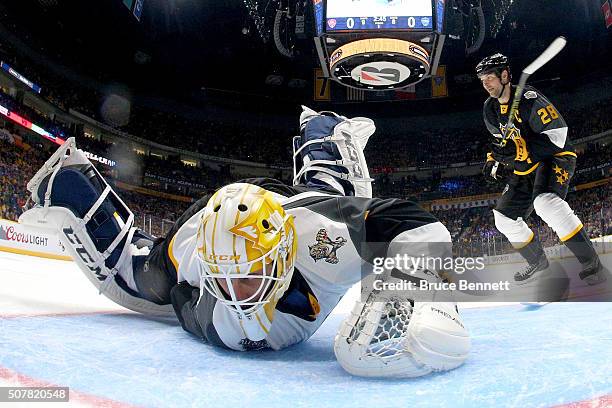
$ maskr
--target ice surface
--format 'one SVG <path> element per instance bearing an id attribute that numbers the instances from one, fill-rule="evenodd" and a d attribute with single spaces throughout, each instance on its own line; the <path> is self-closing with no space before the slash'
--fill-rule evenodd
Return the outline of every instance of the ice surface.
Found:
<path id="1" fill-rule="evenodd" d="M 221 350 L 207 345 L 185 332 L 172 320 L 147 319 L 114 306 L 96 294 L 72 263 L 39 259 L 0 253 L 0 366 L 35 379 L 69 387 L 80 392 L 135 405 L 165 407 L 313 407 L 472 407 L 476 406 L 521 407 L 548 406 L 592 398 L 612 392 L 612 305 L 605 303 L 553 304 L 534 310 L 518 305 L 464 310 L 463 315 L 472 335 L 473 349 L 468 362 L 459 369 L 414 380 L 384 380 L 355 378 L 344 372 L 335 359 L 332 347 L 334 336 L 344 313 L 333 313 L 311 340 L 279 352 L 240 353 Z M 33 316 L 42 313 L 55 313 L 51 315 Z"/>

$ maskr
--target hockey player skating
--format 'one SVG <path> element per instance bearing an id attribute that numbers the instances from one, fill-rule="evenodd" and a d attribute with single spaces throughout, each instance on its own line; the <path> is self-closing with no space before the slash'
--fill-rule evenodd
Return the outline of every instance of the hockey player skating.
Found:
<path id="1" fill-rule="evenodd" d="M 476 74 L 490 97 L 485 101 L 483 113 L 485 125 L 494 138 L 491 151 L 488 155 L 483 171 L 485 176 L 497 179 L 504 167 L 509 168 L 508 182 L 493 212 L 497 229 L 504 234 L 527 262 L 527 266 L 513 276 L 517 284 L 525 283 L 536 278 L 549 264 L 540 242 L 533 232 L 524 221 L 534 210 L 541 219 L 556 232 L 560 239 L 574 254 L 582 266 L 579 277 L 590 285 L 598 284 L 606 279 L 598 256 L 580 220 L 565 200 L 576 165 L 576 154 L 572 148 L 568 135 L 568 126 L 557 109 L 542 93 L 530 86 L 524 88 L 519 106 L 510 129 L 506 128 L 515 91 L 512 84 L 508 58 L 501 54 L 495 54 L 482 60 L 476 67 Z"/>
<path id="2" fill-rule="evenodd" d="M 226 186 L 194 203 L 177 221 L 166 237 L 155 239 L 134 228 L 132 214 L 71 140 L 58 150 L 28 184 L 35 206 L 22 215 L 21 222 L 54 229 L 86 276 L 106 296 L 121 305 L 144 314 L 174 314 L 187 331 L 213 345 L 233 350 L 280 349 L 308 339 L 320 326 L 348 289 L 361 279 L 365 256 L 362 243 L 385 242 L 387 257 L 401 254 L 437 256 L 420 251 L 440 242 L 450 244 L 450 234 L 440 222 L 411 201 L 371 198 L 371 186 L 363 149 L 375 126 L 368 118 L 349 119 L 333 114 L 319 114 L 306 108 L 300 117 L 301 133 L 294 140 L 295 179 L 292 187 L 272 179 L 249 179 Z M 353 374 L 366 376 L 415 377 L 460 366 L 470 351 L 470 338 L 453 303 L 416 302 L 366 290 L 337 334 L 334 347 L 340 365 Z M 416 271 L 417 279 L 440 280 L 435 271 Z"/>

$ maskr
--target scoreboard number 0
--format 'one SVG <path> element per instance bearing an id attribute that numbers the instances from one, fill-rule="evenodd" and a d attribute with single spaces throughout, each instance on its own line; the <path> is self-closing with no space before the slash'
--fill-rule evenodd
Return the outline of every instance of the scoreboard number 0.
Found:
<path id="1" fill-rule="evenodd" d="M 347 21 L 347 28 L 350 29 L 354 28 L 354 19 L 352 18 L 348 18 Z"/>
<path id="2" fill-rule="evenodd" d="M 415 18 L 413 17 L 408 17 L 408 21 L 407 21 L 409 29 L 410 28 L 414 28 L 416 24 Z"/>

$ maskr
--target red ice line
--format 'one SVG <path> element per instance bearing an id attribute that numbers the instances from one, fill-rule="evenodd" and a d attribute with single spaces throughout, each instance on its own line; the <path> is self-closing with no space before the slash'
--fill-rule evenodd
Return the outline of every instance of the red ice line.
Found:
<path id="1" fill-rule="evenodd" d="M 138 408 L 138 406 L 133 405 L 109 399 L 75 391 L 71 389 L 69 393 L 69 402 L 73 403 L 75 402 L 88 405 L 92 407 L 113 408 Z M 11 383 L 17 382 L 16 386 L 33 387 L 58 387 L 58 385 L 43 380 L 39 380 L 0 366 L 0 379 L 5 380 Z"/>
<path id="2" fill-rule="evenodd" d="M 612 407 L 612 394 L 608 395 L 602 396 L 592 399 L 578 402 L 574 402 L 565 404 L 557 405 L 550 408 L 607 408 Z"/>
<path id="3" fill-rule="evenodd" d="M 130 314 L 135 313 L 127 310 L 126 310 L 109 310 L 105 311 L 99 311 L 77 312 L 67 312 L 45 313 L 26 313 L 4 314 L 0 314 L 0 319 L 22 318 L 33 317 L 56 317 L 71 316 L 90 315 L 94 315 L 101 314 L 99 315 L 112 314 Z"/>

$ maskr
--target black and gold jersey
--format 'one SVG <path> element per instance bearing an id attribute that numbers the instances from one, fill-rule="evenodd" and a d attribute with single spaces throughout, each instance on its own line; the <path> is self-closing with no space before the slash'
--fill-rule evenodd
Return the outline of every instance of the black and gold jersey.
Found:
<path id="1" fill-rule="evenodd" d="M 568 136 L 568 127 L 562 116 L 556 108 L 542 93 L 530 86 L 525 86 L 520 104 L 514 119 L 514 127 L 511 131 L 507 144 L 503 147 L 494 147 L 492 155 L 494 159 L 514 166 L 514 174 L 525 175 L 530 173 L 538 167 L 540 162 L 554 156 L 575 155 Z M 497 99 L 489 97 L 484 104 L 483 113 L 485 125 L 490 133 L 499 141 L 506 130 L 510 108 L 514 97 L 514 87 L 512 87 L 512 98 L 508 104 L 500 104 Z"/>

